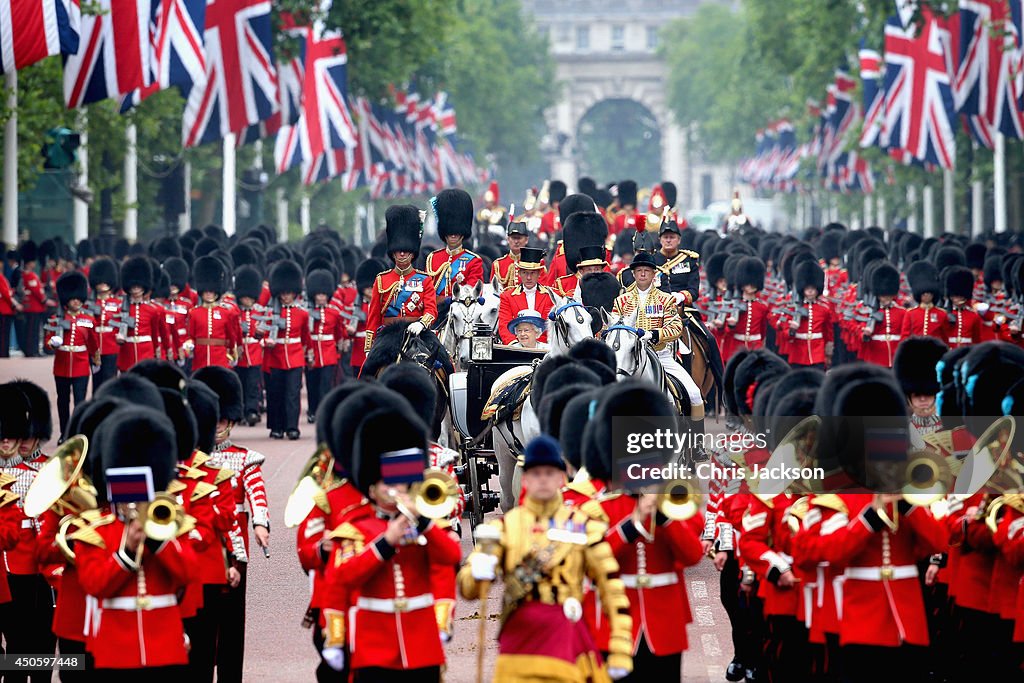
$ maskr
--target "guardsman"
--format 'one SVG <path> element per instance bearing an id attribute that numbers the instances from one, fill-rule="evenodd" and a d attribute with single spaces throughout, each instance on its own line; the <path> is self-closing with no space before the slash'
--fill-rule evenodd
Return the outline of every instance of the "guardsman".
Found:
<path id="1" fill-rule="evenodd" d="M 94 260 L 89 272 L 89 284 L 95 298 L 87 304 L 87 308 L 94 317 L 95 325 L 94 329 L 99 343 L 99 368 L 93 374 L 93 394 L 106 381 L 116 376 L 118 356 L 120 349 L 116 338 L 117 330 L 112 321 L 117 316 L 122 306 L 121 297 L 115 294 L 119 287 L 119 270 L 117 264 L 107 256 Z"/>
<path id="2" fill-rule="evenodd" d="M 0 271 L 0 358 L 8 358 L 10 354 L 11 331 L 16 315 L 22 311 L 23 307 L 16 297 L 15 292 L 1 268 Z"/>
<path id="3" fill-rule="evenodd" d="M 632 670 L 632 621 L 623 583 L 618 577 L 619 567 L 605 538 L 609 526 L 565 505 L 560 492 L 565 483 L 565 465 L 557 442 L 547 436 L 539 436 L 526 446 L 522 479 L 525 492 L 524 504 L 509 511 L 501 521 L 491 522 L 493 540 L 479 543 L 459 572 L 459 589 L 466 599 L 486 598 L 481 592 L 481 583 L 494 581 L 501 573 L 505 586 L 495 679 L 504 680 L 545 676 L 560 680 L 600 680 L 604 675 L 618 681 Z M 610 632 L 606 667 L 602 664 L 594 640 L 583 619 L 583 576 L 589 576 L 609 622 Z"/>
<path id="4" fill-rule="evenodd" d="M 184 294 L 190 275 L 190 269 L 188 265 L 182 258 L 172 257 L 165 260 L 161 267 L 164 273 L 168 276 L 170 283 L 168 302 L 165 307 L 165 319 L 173 341 L 172 346 L 165 355 L 169 361 L 182 363 L 181 354 L 184 342 L 188 339 L 188 315 L 193 306 L 191 299 Z"/>
<path id="5" fill-rule="evenodd" d="M 308 274 L 306 281 L 307 304 L 309 308 L 310 332 L 310 346 L 307 352 L 306 384 L 308 404 L 307 421 L 313 424 L 321 400 L 330 390 L 334 384 L 334 374 L 338 361 L 339 352 L 345 333 L 344 320 L 341 316 L 341 310 L 328 301 L 335 288 L 334 278 L 328 270 L 318 269 Z"/>
<path id="6" fill-rule="evenodd" d="M 939 280 L 938 272 L 933 264 L 927 261 L 917 261 L 909 266 L 906 273 L 907 279 L 910 285 L 913 298 L 917 302 L 917 306 L 908 310 L 904 318 L 901 335 L 904 339 L 915 336 L 930 336 L 944 341 L 947 329 L 947 311 L 936 306 L 942 290 Z"/>
<path id="7" fill-rule="evenodd" d="M 194 267 L 194 280 L 201 303 L 189 311 L 187 319 L 187 338 L 184 344 L 185 352 L 192 357 L 192 371 L 213 365 L 227 368 L 236 360 L 236 348 L 242 343 L 236 307 L 221 301 L 228 284 L 228 271 L 221 260 L 212 256 L 203 256 L 196 260 Z"/>
<path id="8" fill-rule="evenodd" d="M 543 250 L 534 248 L 523 248 L 516 267 L 520 284 L 510 289 L 504 289 L 500 295 L 498 325 L 498 332 L 503 344 L 511 344 L 515 339 L 515 333 L 508 329 L 509 323 L 523 310 L 527 309 L 536 311 L 544 318 L 554 305 L 553 293 L 550 288 L 537 284 L 543 269 L 542 259 Z M 541 341 L 547 339 L 542 336 Z"/>
<path id="9" fill-rule="evenodd" d="M 521 250 L 528 244 L 530 233 L 525 219 L 510 222 L 506 230 L 507 240 L 509 248 L 509 252 L 494 261 L 492 265 L 492 279 L 497 279 L 505 290 L 520 285 L 516 265 L 519 261 Z M 541 274 L 542 280 L 547 272 L 545 267 Z"/>
<path id="10" fill-rule="evenodd" d="M 970 270 L 962 266 L 954 266 L 945 271 L 945 295 L 950 305 L 945 330 L 945 339 L 950 348 L 953 349 L 978 343 L 981 339 L 981 319 L 977 312 L 970 306 L 973 293 L 974 277 Z"/>
<path id="11" fill-rule="evenodd" d="M 492 181 L 484 194 L 484 207 L 476 214 L 476 224 L 480 233 L 485 234 L 492 231 L 492 226 L 495 226 L 493 231 L 500 235 L 501 230 L 508 224 L 509 220 L 505 207 L 500 204 L 500 191 L 497 181 Z"/>
<path id="12" fill-rule="evenodd" d="M 232 428 L 243 420 L 243 400 L 241 383 L 231 370 L 217 366 L 208 366 L 194 373 L 193 378 L 205 384 L 217 394 L 219 405 L 219 417 L 214 447 L 207 462 L 208 466 L 234 472 L 232 487 L 237 524 L 245 545 L 246 557 L 250 557 L 248 528 L 251 523 L 256 542 L 265 553 L 269 553 L 270 522 L 267 495 L 261 466 L 266 459 L 262 454 L 232 442 L 231 437 Z M 240 562 L 238 566 L 240 576 L 238 585 L 229 589 L 218 613 L 217 664 L 218 680 L 241 681 L 243 672 L 247 562 Z"/>
<path id="13" fill-rule="evenodd" d="M 838 296 L 846 285 L 849 279 L 848 271 L 843 267 L 842 252 L 842 241 L 845 234 L 845 229 L 826 229 L 819 241 L 817 250 L 821 265 L 825 273 L 825 281 L 823 295 L 827 300 L 831 300 Z"/>
<path id="14" fill-rule="evenodd" d="M 1000 336 L 1001 328 L 1005 322 L 1006 316 L 1004 312 L 1007 301 L 1007 295 L 1002 273 L 1002 265 L 1003 257 L 999 255 L 991 255 L 985 259 L 983 271 L 983 282 L 984 286 L 973 306 L 981 318 L 982 322 L 982 336 L 981 341 L 990 341 Z"/>
<path id="15" fill-rule="evenodd" d="M 557 279 L 552 289 L 561 296 L 567 298 L 574 297 L 584 277 L 592 273 L 602 273 L 608 268 L 608 263 L 605 257 L 606 251 L 602 245 L 587 245 L 579 248 L 579 261 L 576 265 L 576 272 L 561 277 Z"/>
<path id="16" fill-rule="evenodd" d="M 422 234 L 423 215 L 414 205 L 390 206 L 385 215 L 389 258 L 396 264 L 394 268 L 380 274 L 375 278 L 368 308 L 364 349 L 367 353 L 371 350 L 375 334 L 382 326 L 395 322 L 411 321 L 410 333 L 418 333 L 432 324 L 437 318 L 437 307 L 434 281 L 427 272 L 416 270 L 413 266 L 413 260 L 418 253 Z"/>
<path id="17" fill-rule="evenodd" d="M 473 212 L 472 199 L 468 193 L 460 189 L 445 189 L 432 199 L 432 205 L 437 223 L 438 234 L 445 242 L 446 246 L 433 252 L 427 257 L 426 268 L 432 279 L 437 299 L 450 297 L 456 284 L 472 288 L 475 284 L 483 279 L 483 262 L 479 255 L 465 249 L 462 243 L 472 235 Z"/>
<path id="18" fill-rule="evenodd" d="M 22 310 L 20 326 L 16 326 L 19 345 L 26 357 L 38 357 L 40 353 L 40 337 L 47 307 L 51 303 L 46 294 L 41 276 L 37 272 L 38 266 L 39 250 L 35 242 L 27 240 L 19 248 L 19 253 L 22 264 L 20 282 L 16 283 L 16 289 L 22 294 L 21 299 Z"/>
<path id="19" fill-rule="evenodd" d="M 637 229 L 637 183 L 632 180 L 623 180 L 618 185 L 618 203 L 621 209 L 616 215 L 610 227 L 610 233 L 617 235 L 627 229 Z"/>
<path id="20" fill-rule="evenodd" d="M 548 207 L 542 216 L 537 233 L 542 239 L 549 240 L 555 235 L 562 230 L 563 224 L 560 209 L 561 202 L 567 198 L 567 186 L 563 181 L 554 180 L 549 183 L 545 181 L 546 189 L 542 188 L 540 195 L 539 202 L 543 204 L 546 200 Z"/>
<path id="21" fill-rule="evenodd" d="M 759 297 L 764 286 L 765 266 L 762 260 L 756 257 L 743 257 L 736 267 L 736 284 L 741 290 L 741 311 L 738 315 L 726 317 L 721 352 L 723 361 L 728 361 L 729 357 L 739 349 L 750 351 L 764 347 L 768 320 L 768 305 Z"/>
<path id="22" fill-rule="evenodd" d="M 294 261 L 285 260 L 274 264 L 270 274 L 271 293 L 273 297 L 271 331 L 264 338 L 264 372 L 268 375 L 266 387 L 267 399 L 267 423 L 271 438 L 282 439 L 286 435 L 291 440 L 297 440 L 300 436 L 298 425 L 301 397 L 302 374 L 306 363 L 306 349 L 310 347 L 308 311 L 297 303 L 297 298 L 302 291 L 302 271 Z"/>
<path id="23" fill-rule="evenodd" d="M 862 324 L 861 335 L 863 342 L 860 353 L 863 361 L 889 368 L 892 367 L 896 350 L 902 338 L 901 332 L 903 328 L 906 310 L 894 303 L 900 287 L 900 272 L 890 263 L 881 263 L 870 273 L 871 292 L 877 299 L 877 307 L 871 314 L 870 320 Z"/>
<path id="24" fill-rule="evenodd" d="M 894 374 L 902 389 L 907 401 L 911 423 L 922 436 L 942 430 L 942 421 L 936 410 L 936 397 L 941 389 L 936 374 L 936 367 L 948 350 L 947 346 L 940 340 L 930 336 L 921 336 L 904 339 L 897 348 L 892 368 Z"/>
<path id="25" fill-rule="evenodd" d="M 365 343 L 367 331 L 368 310 L 376 277 L 387 269 L 380 260 L 371 258 L 360 263 L 356 270 L 355 279 L 358 295 L 353 307 L 353 319 L 347 319 L 348 327 L 347 331 L 349 338 L 353 339 L 352 355 L 350 359 L 352 372 L 352 376 L 358 377 L 366 357 Z"/>
<path id="26" fill-rule="evenodd" d="M 87 645 L 104 680 L 124 680 L 125 675 L 159 681 L 175 679 L 189 659 L 177 593 L 187 585 L 195 571 L 196 560 L 191 543 L 180 537 L 188 533 L 189 521 L 164 525 L 161 534 L 154 538 L 142 526 L 155 492 L 164 492 L 176 478 L 176 438 L 171 420 L 150 407 L 132 406 L 118 409 L 96 429 L 95 440 L 102 450 L 102 468 L 106 482 L 97 492 L 110 513 L 70 536 L 75 542 L 78 577 L 83 590 L 92 598 L 94 606 L 88 622 Z M 142 478 L 141 496 L 138 475 L 124 472 L 128 468 L 143 468 L 150 476 Z"/>
<path id="27" fill-rule="evenodd" d="M 457 566 L 462 555 L 457 537 L 443 525 L 420 514 L 408 485 L 421 477 L 427 465 L 427 426 L 408 408 L 394 407 L 371 411 L 363 417 L 354 432 L 354 484 L 371 502 L 362 516 L 352 518 L 330 533 L 335 542 L 334 557 L 327 570 L 327 583 L 335 583 L 357 594 L 350 615 L 349 633 L 354 681 L 391 680 L 440 681 L 445 657 L 437 624 L 431 578 L 434 565 Z"/>
<path id="28" fill-rule="evenodd" d="M 55 288 L 64 315 L 53 317 L 48 325 L 45 343 L 54 353 L 54 373 L 60 432 L 63 438 L 70 414 L 70 403 L 73 394 L 75 406 L 85 401 L 92 366 L 99 363 L 99 346 L 95 331 L 95 320 L 82 309 L 88 298 L 88 284 L 85 276 L 78 272 L 72 271 L 59 276 Z"/>
<path id="29" fill-rule="evenodd" d="M 160 308 L 146 301 L 147 292 L 152 290 L 154 275 L 151 263 L 147 257 L 135 256 L 125 261 L 121 268 L 121 284 L 125 293 L 123 299 L 121 308 L 112 322 L 117 331 L 115 337 L 120 345 L 117 368 L 121 372 L 125 372 L 139 361 L 157 357 L 156 351 L 161 339 L 164 325 Z"/>
<path id="30" fill-rule="evenodd" d="M 831 309 L 819 301 L 824 284 L 824 272 L 816 262 L 804 261 L 796 266 L 794 276 L 796 291 L 799 295 L 798 308 L 801 314 L 799 320 L 788 316 L 783 317 L 791 338 L 787 357 L 790 364 L 796 366 L 813 366 L 823 370 L 830 361 L 833 348 L 833 329 Z"/>
<path id="31" fill-rule="evenodd" d="M 245 422 L 252 427 L 259 422 L 262 385 L 261 373 L 264 351 L 262 344 L 263 331 L 259 329 L 260 319 L 266 316 L 267 312 L 266 308 L 257 303 L 262 290 L 262 274 L 253 266 L 241 266 L 236 270 L 234 282 L 234 291 L 238 299 L 239 311 L 237 318 L 240 328 L 238 335 L 241 341 L 239 348 L 238 360 L 234 369 L 243 386 L 243 393 Z"/>

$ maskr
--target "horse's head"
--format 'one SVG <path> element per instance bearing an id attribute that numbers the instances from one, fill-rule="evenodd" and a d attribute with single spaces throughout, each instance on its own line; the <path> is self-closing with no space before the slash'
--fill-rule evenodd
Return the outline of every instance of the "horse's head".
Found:
<path id="1" fill-rule="evenodd" d="M 557 353 L 565 353 L 574 345 L 582 340 L 594 337 L 592 326 L 593 317 L 591 313 L 582 303 L 579 299 L 579 289 L 574 298 L 564 298 L 556 294 L 553 295 L 554 304 L 548 315 L 549 323 L 548 338 L 553 350 Z"/>
<path id="2" fill-rule="evenodd" d="M 478 305 L 475 311 L 475 315 L 474 324 L 485 325 L 494 332 L 497 328 L 500 300 L 500 295 L 503 289 L 501 284 L 497 279 L 493 279 L 488 285 L 483 286 L 478 298 Z"/>
<path id="3" fill-rule="evenodd" d="M 639 370 L 641 363 L 642 344 L 641 339 L 647 332 L 636 327 L 637 314 L 635 310 L 627 316 L 617 316 L 609 318 L 602 308 L 602 316 L 606 317 L 603 337 L 605 342 L 614 352 L 616 359 L 618 380 L 634 376 Z"/>

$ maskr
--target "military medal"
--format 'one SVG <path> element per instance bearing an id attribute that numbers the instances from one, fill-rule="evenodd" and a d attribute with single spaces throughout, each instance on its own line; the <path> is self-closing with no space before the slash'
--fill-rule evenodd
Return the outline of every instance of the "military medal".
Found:
<path id="1" fill-rule="evenodd" d="M 576 598 L 570 597 L 563 602 L 563 612 L 566 618 L 573 622 L 577 622 L 582 618 L 583 612 L 582 605 Z"/>

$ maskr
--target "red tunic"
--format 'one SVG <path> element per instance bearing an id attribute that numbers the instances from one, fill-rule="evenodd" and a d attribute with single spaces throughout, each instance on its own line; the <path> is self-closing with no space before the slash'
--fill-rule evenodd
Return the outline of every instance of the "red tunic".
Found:
<path id="1" fill-rule="evenodd" d="M 800 326 L 789 340 L 788 359 L 792 365 L 811 365 L 824 363 L 826 359 L 825 354 L 825 346 L 833 341 L 833 330 L 831 310 L 826 305 L 817 302 L 807 305 L 809 313 L 801 319 Z M 787 335 L 790 328 L 787 319 L 783 327 L 783 334 Z"/>
<path id="2" fill-rule="evenodd" d="M 777 577 L 788 570 L 792 570 L 793 561 L 790 544 L 791 531 L 784 520 L 786 512 L 797 497 L 789 494 L 780 494 L 767 500 L 754 495 L 750 496 L 748 507 L 742 518 L 742 530 L 739 541 L 739 547 L 745 562 L 757 575 L 759 582 L 759 595 L 764 601 L 764 615 L 769 615 L 796 616 L 799 598 L 799 586 L 785 587 L 777 585 Z"/>
<path id="3" fill-rule="evenodd" d="M 955 309 L 949 315 L 946 326 L 946 339 L 948 346 L 952 349 L 977 343 L 981 340 L 981 318 L 976 312 L 968 307 Z"/>
<path id="4" fill-rule="evenodd" d="M 614 222 L 610 227 L 610 234 L 617 235 L 627 228 L 635 230 L 637 223 L 636 219 L 637 213 L 635 209 L 627 209 L 616 215 Z"/>
<path id="5" fill-rule="evenodd" d="M 117 366 L 119 371 L 125 372 L 140 361 L 156 357 L 156 350 L 164 334 L 163 312 L 157 305 L 146 302 L 128 304 L 128 316 L 134 319 L 134 324 L 127 328 L 124 342 L 120 345 L 119 356 Z"/>
<path id="6" fill-rule="evenodd" d="M 208 366 L 230 367 L 229 354 L 233 354 L 236 347 L 241 344 L 240 327 L 237 318 L 237 308 L 221 303 L 203 304 L 192 309 L 187 315 L 187 336 L 195 344 L 193 352 L 193 371 Z"/>
<path id="7" fill-rule="evenodd" d="M 947 329 L 947 312 L 943 309 L 930 305 L 919 305 L 907 311 L 904 317 L 900 333 L 903 338 L 914 336 L 932 336 L 944 341 Z"/>
<path id="8" fill-rule="evenodd" d="M 94 319 L 83 311 L 75 314 L 66 312 L 62 317 L 51 317 L 49 326 L 61 326 L 60 331 L 48 330 L 45 340 L 46 347 L 54 351 L 54 361 L 53 372 L 55 377 L 72 378 L 89 376 L 91 372 L 91 363 L 98 350 L 98 340 L 95 333 Z M 60 339 L 60 345 L 55 347 L 51 344 L 54 339 Z"/>
<path id="9" fill-rule="evenodd" d="M 533 305 L 530 305 L 523 287 L 518 286 L 513 289 L 504 291 L 500 294 L 498 324 L 498 334 L 504 344 L 509 344 L 516 339 L 516 335 L 508 330 L 508 324 L 523 310 L 533 308 L 546 320 L 547 315 L 554 305 L 552 291 L 546 287 L 538 285 L 535 290 Z M 539 340 L 543 342 L 546 338 L 546 332 L 541 334 Z"/>
<path id="10" fill-rule="evenodd" d="M 799 567 L 814 574 L 813 581 L 803 586 L 804 596 L 804 613 L 802 617 L 806 621 L 810 618 L 809 629 L 812 642 L 821 643 L 825 642 L 824 634 L 839 634 L 839 619 L 837 610 L 835 585 L 842 582 L 845 567 L 828 563 L 823 545 L 827 545 L 826 537 L 849 524 L 848 513 L 841 499 L 835 495 L 813 496 L 799 531 L 792 539 L 793 554 Z"/>
<path id="11" fill-rule="evenodd" d="M 437 319 L 437 304 L 433 279 L 425 272 L 412 269 L 405 273 L 400 273 L 396 267 L 377 276 L 372 287 L 371 297 L 367 310 L 366 335 L 364 342 L 364 350 L 368 352 L 372 348 L 373 338 L 379 329 L 391 318 L 410 318 L 417 319 L 427 327 Z"/>
<path id="12" fill-rule="evenodd" d="M 726 327 L 722 336 L 721 353 L 723 362 L 727 362 L 730 357 L 737 351 L 741 349 L 752 350 L 761 349 L 764 345 L 769 313 L 768 305 L 759 300 L 748 301 L 745 309 L 740 313 L 736 325 Z"/>
<path id="13" fill-rule="evenodd" d="M 558 210 L 550 209 L 542 215 L 540 226 L 538 230 L 538 235 L 552 235 L 561 230 L 560 216 Z"/>
<path id="14" fill-rule="evenodd" d="M 310 334 L 312 361 L 311 366 L 316 368 L 337 366 L 339 356 L 337 344 L 345 337 L 345 322 L 341 315 L 341 310 L 333 305 L 313 307 L 310 312 Z"/>
<path id="15" fill-rule="evenodd" d="M 47 299 L 40 276 L 33 272 L 25 270 L 22 273 L 22 286 L 26 295 L 22 302 L 23 308 L 25 313 L 42 313 L 46 311 L 46 303 Z"/>
<path id="16" fill-rule="evenodd" d="M 116 338 L 117 329 L 112 323 L 112 319 L 116 318 L 122 307 L 122 298 L 115 296 L 104 298 L 97 298 L 91 306 L 96 325 L 94 329 L 99 341 L 101 355 L 114 355 L 120 353 L 120 347 Z"/>
<path id="17" fill-rule="evenodd" d="M 559 240 L 555 253 L 552 259 L 551 267 L 541 277 L 539 283 L 552 288 L 559 279 L 569 274 L 565 260 L 564 247 L 563 241 Z"/>
<path id="18" fill-rule="evenodd" d="M 906 310 L 893 305 L 878 310 L 883 316 L 883 321 L 875 321 L 872 331 L 868 329 L 869 323 L 864 323 L 861 329 L 862 336 L 869 335 L 861 347 L 861 359 L 869 363 L 891 368 L 896 349 L 902 339 L 901 330 L 903 329 Z"/>
<path id="19" fill-rule="evenodd" d="M 293 304 L 286 306 L 282 306 L 279 314 L 284 320 L 285 327 L 275 330 L 273 334 L 264 338 L 264 372 L 273 369 L 292 369 L 305 367 L 305 349 L 310 346 L 308 319 L 308 312 L 302 307 Z M 267 342 L 274 340 L 273 344 Z"/>
<path id="20" fill-rule="evenodd" d="M 258 304 L 250 308 L 241 308 L 236 319 L 239 326 L 238 335 L 241 341 L 240 351 L 237 366 L 242 368 L 257 367 L 262 366 L 264 353 L 261 339 L 264 333 L 256 328 L 260 322 L 253 317 L 266 315 L 268 311 Z"/>
<path id="21" fill-rule="evenodd" d="M 483 281 L 483 262 L 479 255 L 462 248 L 452 251 L 444 248 L 431 252 L 426 261 L 426 270 L 430 275 L 434 284 L 436 297 L 451 297 L 456 284 L 472 287 L 478 282 Z"/>
<path id="22" fill-rule="evenodd" d="M 2 272 L 0 272 L 0 315 L 9 316 L 16 313 L 14 295 L 9 282 Z"/>

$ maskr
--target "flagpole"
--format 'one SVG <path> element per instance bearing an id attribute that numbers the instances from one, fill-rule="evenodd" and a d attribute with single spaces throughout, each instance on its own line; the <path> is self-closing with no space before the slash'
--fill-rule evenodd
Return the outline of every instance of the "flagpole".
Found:
<path id="1" fill-rule="evenodd" d="M 236 229 L 236 134 L 228 133 L 223 140 L 223 152 L 222 183 L 223 187 L 222 200 L 222 226 L 228 236 L 235 235 Z"/>
<path id="2" fill-rule="evenodd" d="M 126 150 L 124 164 L 124 199 L 126 208 L 124 222 L 124 237 L 132 242 L 138 240 L 138 186 L 137 129 L 135 123 L 129 123 L 126 129 Z"/>
<path id="3" fill-rule="evenodd" d="M 84 189 L 88 187 L 89 168 L 88 163 L 88 116 L 86 110 L 82 109 L 78 112 L 77 125 L 80 138 L 80 144 L 77 153 L 80 169 L 78 176 L 78 186 Z M 88 238 L 88 204 L 80 198 L 76 196 L 73 201 L 73 233 L 76 244 L 82 240 Z"/>
<path id="4" fill-rule="evenodd" d="M 906 201 L 908 206 L 907 225 L 907 231 L 916 233 L 918 232 L 917 213 L 917 189 L 915 185 L 909 184 L 906 190 Z"/>
<path id="5" fill-rule="evenodd" d="M 865 192 L 863 200 L 863 214 L 864 226 L 867 227 L 874 225 L 873 204 L 872 195 Z"/>
<path id="6" fill-rule="evenodd" d="M 17 73 L 15 69 L 5 74 L 5 87 L 7 91 L 7 105 L 11 113 L 5 125 L 4 144 L 3 211 L 3 241 L 11 248 L 16 247 L 18 242 L 18 151 L 17 128 Z"/>
<path id="7" fill-rule="evenodd" d="M 977 179 L 977 173 L 971 183 L 971 205 L 972 209 L 971 226 L 971 235 L 975 237 L 980 236 L 984 231 L 984 194 L 983 183 Z"/>
<path id="8" fill-rule="evenodd" d="M 184 160 L 183 173 L 184 212 L 179 215 L 179 234 L 186 232 L 191 226 L 192 204 L 191 200 L 192 172 L 191 162 Z"/>
<path id="9" fill-rule="evenodd" d="M 284 188 L 279 187 L 276 192 L 276 220 L 278 236 L 278 241 L 283 243 L 288 241 L 288 203 L 286 197 Z"/>
<path id="10" fill-rule="evenodd" d="M 994 164 L 994 228 L 996 233 L 1001 233 L 1007 231 L 1006 198 L 1005 138 L 1002 133 L 996 132 L 995 137 Z"/>
<path id="11" fill-rule="evenodd" d="M 300 204 L 300 224 L 303 236 L 310 234 L 310 198 L 304 192 Z"/>
<path id="12" fill-rule="evenodd" d="M 922 196 L 923 211 L 924 237 L 937 237 L 934 210 L 934 197 L 933 188 L 930 182 L 924 186 Z"/>
<path id="13" fill-rule="evenodd" d="M 944 230 L 951 233 L 956 232 L 955 212 L 955 171 L 952 169 L 945 169 L 943 173 L 943 220 Z"/>

